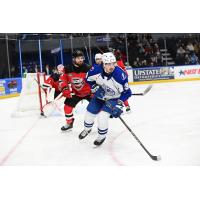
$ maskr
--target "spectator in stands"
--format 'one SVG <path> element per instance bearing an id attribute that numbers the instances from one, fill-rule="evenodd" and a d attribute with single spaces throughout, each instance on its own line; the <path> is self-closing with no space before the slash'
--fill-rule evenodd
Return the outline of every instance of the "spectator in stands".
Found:
<path id="1" fill-rule="evenodd" d="M 198 41 L 195 41 L 194 47 L 194 51 L 196 55 L 199 55 L 199 45 Z"/>
<path id="2" fill-rule="evenodd" d="M 191 52 L 189 56 L 190 60 L 190 63 L 188 64 L 196 65 L 194 64 L 199 64 L 199 60 L 197 56 L 196 56 L 194 52 Z"/>
<path id="3" fill-rule="evenodd" d="M 145 58 L 143 61 L 142 59 L 141 66 L 147 67 L 145 66 L 147 66 L 147 62 Z"/>
<path id="4" fill-rule="evenodd" d="M 159 49 L 156 53 L 157 59 L 157 64 L 158 66 L 162 66 L 163 65 L 162 60 L 162 56 L 160 51 Z"/>
<path id="5" fill-rule="evenodd" d="M 186 54 L 184 59 L 184 63 L 181 64 L 189 65 L 190 63 L 190 58 L 188 54 Z"/>
<path id="6" fill-rule="evenodd" d="M 181 45 L 177 50 L 177 55 L 180 56 L 184 55 L 186 52 Z"/>
<path id="7" fill-rule="evenodd" d="M 151 54 L 151 65 L 153 66 L 157 66 L 157 55 L 155 54 Z"/>
<path id="8" fill-rule="evenodd" d="M 184 50 L 182 46 L 181 46 L 177 49 L 177 53 L 176 60 L 177 64 L 181 65 L 184 64 L 185 64 L 185 55 L 186 51 Z"/>
<path id="9" fill-rule="evenodd" d="M 192 43 L 190 42 L 189 42 L 186 48 L 186 50 L 188 50 L 190 52 L 194 52 L 194 47 Z"/>
<path id="10" fill-rule="evenodd" d="M 141 67 L 142 66 L 142 62 L 140 60 L 138 56 L 136 59 L 136 61 L 134 61 L 134 67 Z"/>

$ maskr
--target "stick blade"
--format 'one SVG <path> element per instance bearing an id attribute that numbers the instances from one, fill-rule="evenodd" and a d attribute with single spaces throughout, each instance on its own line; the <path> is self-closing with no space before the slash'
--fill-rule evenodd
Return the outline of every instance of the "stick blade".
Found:
<path id="1" fill-rule="evenodd" d="M 160 161 L 161 160 L 161 156 L 159 155 L 157 156 L 151 156 L 151 158 L 155 161 Z"/>
<path id="2" fill-rule="evenodd" d="M 153 85 L 149 85 L 145 90 L 143 93 L 143 95 L 147 94 L 151 89 Z"/>

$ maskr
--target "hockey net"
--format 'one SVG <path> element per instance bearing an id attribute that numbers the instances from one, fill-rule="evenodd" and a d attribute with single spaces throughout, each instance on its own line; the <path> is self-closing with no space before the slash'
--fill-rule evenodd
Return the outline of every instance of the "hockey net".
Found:
<path id="1" fill-rule="evenodd" d="M 26 77 L 22 79 L 22 90 L 17 104 L 16 109 L 12 114 L 13 117 L 30 116 L 28 115 L 38 114 L 38 115 L 42 113 L 43 111 L 43 107 L 47 102 L 47 95 L 45 91 L 39 86 L 45 81 L 47 77 L 46 77 L 45 73 L 28 73 Z"/>

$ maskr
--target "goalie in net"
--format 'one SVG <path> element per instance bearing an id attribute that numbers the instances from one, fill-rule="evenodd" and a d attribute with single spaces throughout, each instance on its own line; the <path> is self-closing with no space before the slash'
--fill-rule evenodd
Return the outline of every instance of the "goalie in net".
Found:
<path id="1" fill-rule="evenodd" d="M 60 76 L 64 73 L 64 66 L 62 65 L 58 65 L 56 71 L 49 76 L 46 76 L 45 73 L 28 73 L 25 79 L 22 80 L 22 90 L 18 101 L 16 110 L 12 113 L 12 116 L 15 117 L 27 116 L 35 114 L 39 114 L 43 115 L 45 114 L 49 115 L 56 109 L 60 110 L 59 108 L 58 101 L 57 104 L 53 104 L 54 99 L 55 99 L 62 96 L 61 92 L 59 89 L 59 80 Z M 45 109 L 46 113 L 43 113 Z M 62 104 L 65 101 L 63 100 Z"/>

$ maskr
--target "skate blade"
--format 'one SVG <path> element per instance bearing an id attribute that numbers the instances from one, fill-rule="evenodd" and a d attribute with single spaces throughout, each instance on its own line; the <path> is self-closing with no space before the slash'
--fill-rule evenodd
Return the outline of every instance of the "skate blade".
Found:
<path id="1" fill-rule="evenodd" d="M 125 114 L 131 114 L 132 113 L 131 109 L 130 111 L 126 111 Z"/>
<path id="2" fill-rule="evenodd" d="M 65 133 L 70 132 L 73 130 L 71 129 L 67 130 L 60 130 L 61 133 Z"/>

